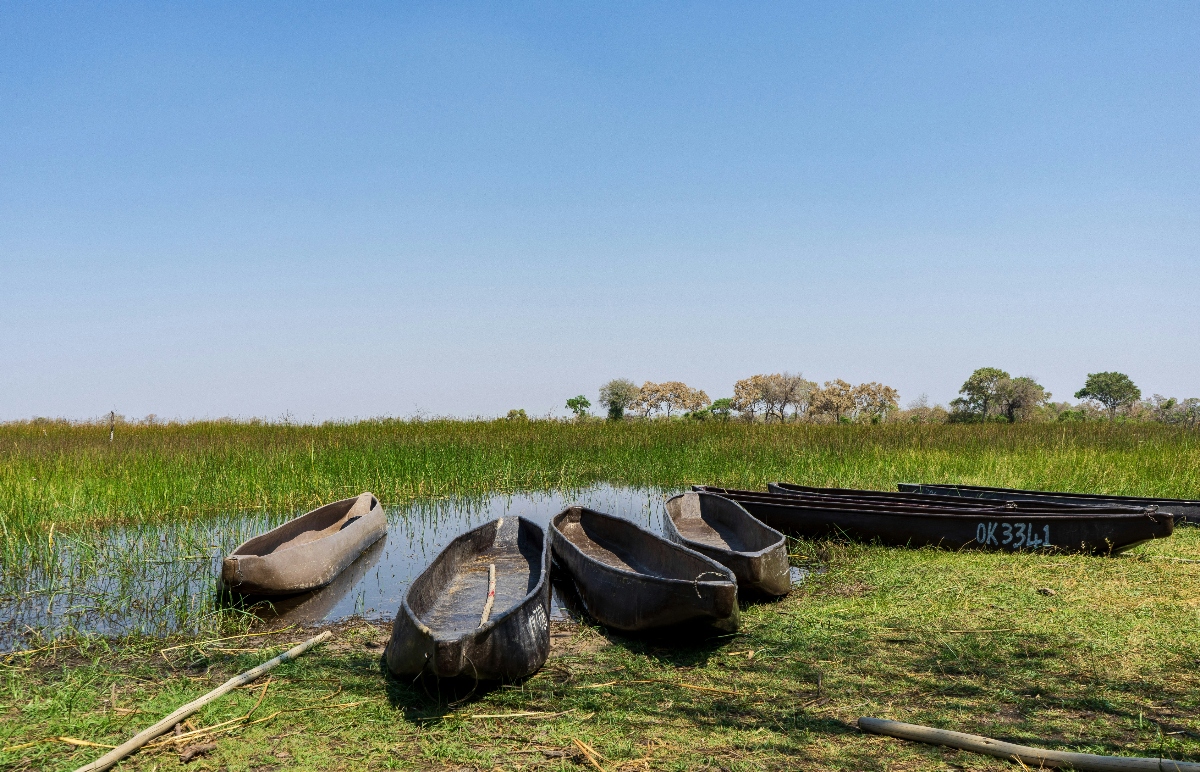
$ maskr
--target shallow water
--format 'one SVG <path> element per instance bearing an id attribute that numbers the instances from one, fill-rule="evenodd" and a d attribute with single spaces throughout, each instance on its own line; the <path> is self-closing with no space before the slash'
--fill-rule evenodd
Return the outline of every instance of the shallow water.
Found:
<path id="1" fill-rule="evenodd" d="M 0 580 L 0 650 L 26 647 L 30 637 L 53 637 L 71 631 L 118 635 L 133 633 L 164 635 L 177 632 L 200 633 L 218 610 L 217 579 L 222 558 L 240 543 L 285 521 L 296 513 L 273 516 L 254 513 L 169 525 L 114 528 L 97 532 L 56 536 L 31 557 L 32 566 L 22 571 L 9 565 Z M 256 609 L 259 616 L 276 611 L 281 619 L 306 623 L 329 622 L 355 615 L 391 619 L 409 585 L 446 544 L 461 533 L 496 517 L 520 515 L 544 525 L 567 505 L 577 504 L 621 516 L 660 534 L 666 491 L 601 485 L 581 490 L 417 501 L 388 511 L 389 533 L 327 588 Z M 552 618 L 565 618 L 564 602 L 555 591 Z"/>

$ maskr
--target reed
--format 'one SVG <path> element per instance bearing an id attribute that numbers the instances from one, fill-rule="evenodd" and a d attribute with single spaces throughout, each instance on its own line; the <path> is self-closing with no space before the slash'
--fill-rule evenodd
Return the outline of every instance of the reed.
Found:
<path id="1" fill-rule="evenodd" d="M 1076 424 L 936 426 L 908 425 L 838 426 L 679 422 L 435 421 L 380 420 L 318 426 L 222 422 L 121 426 L 110 443 L 107 426 L 44 421 L 0 424 L 0 561 L 18 541 L 111 524 L 175 522 L 223 514 L 253 512 L 292 513 L 369 489 L 391 506 L 416 498 L 585 487 L 597 482 L 665 488 L 700 482 L 732 486 L 759 486 L 777 478 L 812 484 L 888 488 L 908 479 L 1160 496 L 1200 497 L 1200 432 L 1157 425 Z"/>

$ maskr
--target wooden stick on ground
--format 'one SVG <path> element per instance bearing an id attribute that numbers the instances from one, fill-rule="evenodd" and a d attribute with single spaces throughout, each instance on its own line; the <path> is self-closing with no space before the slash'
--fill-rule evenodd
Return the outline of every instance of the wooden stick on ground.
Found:
<path id="1" fill-rule="evenodd" d="M 858 726 L 864 731 L 909 740 L 951 747 L 1009 760 L 1017 760 L 1023 765 L 1046 767 L 1066 767 L 1083 772 L 1200 772 L 1200 763 L 1178 762 L 1168 759 L 1137 757 L 1120 757 L 1048 750 L 999 741 L 986 737 L 875 718 L 863 717 L 858 720 Z"/>
<path id="2" fill-rule="evenodd" d="M 183 706 L 95 761 L 79 768 L 74 772 L 100 772 L 111 768 L 122 759 L 131 754 L 156 737 L 168 731 L 202 707 L 238 687 L 251 682 L 279 665 L 294 659 L 333 636 L 328 630 L 318 635 L 264 663 L 231 679 L 203 696 Z"/>
<path id="3" fill-rule="evenodd" d="M 495 564 L 493 563 L 488 565 L 489 583 L 488 591 L 479 626 L 481 628 L 486 624 L 490 616 L 493 607 L 496 584 L 496 573 Z"/>

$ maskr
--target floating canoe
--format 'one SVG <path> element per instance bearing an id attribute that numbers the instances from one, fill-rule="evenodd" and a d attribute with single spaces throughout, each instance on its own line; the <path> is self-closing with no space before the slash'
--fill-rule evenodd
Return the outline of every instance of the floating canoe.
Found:
<path id="1" fill-rule="evenodd" d="M 1200 500 L 1192 500 L 1139 497 L 1014 489 L 977 486 L 941 484 L 917 484 L 901 483 L 897 486 L 899 491 L 977 500 L 1017 500 L 1086 506 L 1130 506 L 1139 507 L 1156 506 L 1159 512 L 1169 514 L 1185 522 L 1200 523 Z"/>
<path id="2" fill-rule="evenodd" d="M 736 576 L 730 569 L 697 552 L 671 542 L 624 519 L 585 508 L 571 506 L 551 521 L 550 534 L 555 559 L 571 576 L 586 612 L 605 626 L 624 631 L 644 631 L 693 622 L 706 622 L 729 631 L 736 630 L 739 619 Z"/>
<path id="3" fill-rule="evenodd" d="M 974 498 L 960 498 L 912 492 L 883 491 L 803 486 L 791 483 L 776 482 L 768 484 L 768 493 L 814 499 L 831 498 L 842 501 L 859 499 L 869 502 L 889 502 L 905 506 L 912 505 L 925 505 L 945 508 L 966 509 L 993 508 L 1002 504 L 1010 509 L 1018 510 L 1079 512 L 1080 505 L 1061 502 L 1044 502 L 1025 499 L 999 500 L 986 500 Z M 1127 507 L 1132 512 L 1142 512 L 1146 507 Z M 1118 509 L 1123 505 L 1112 505 Z"/>
<path id="4" fill-rule="evenodd" d="M 227 589 L 240 594 L 273 596 L 297 594 L 326 585 L 358 558 L 367 548 L 387 533 L 386 516 L 377 499 L 369 492 L 358 496 L 328 504 L 287 522 L 271 531 L 248 540 L 232 552 L 223 562 L 221 578 Z"/>
<path id="5" fill-rule="evenodd" d="M 328 584 L 314 590 L 290 596 L 275 596 L 271 597 L 244 595 L 230 591 L 221 584 L 219 591 L 223 602 L 253 613 L 262 619 L 297 624 L 313 624 L 324 620 L 351 592 L 373 567 L 377 565 L 386 549 L 386 536 L 374 543 Z"/>
<path id="6" fill-rule="evenodd" d="M 739 591 L 781 596 L 789 593 L 791 582 L 785 536 L 753 517 L 740 504 L 712 493 L 690 492 L 667 499 L 663 529 L 668 539 L 709 557 L 732 570 L 737 579 Z"/>
<path id="7" fill-rule="evenodd" d="M 1015 551 L 1048 549 L 1091 554 L 1113 554 L 1173 532 L 1173 516 L 1157 514 L 1150 509 L 1084 507 L 1077 510 L 1015 510 L 997 501 L 998 507 L 955 508 L 850 498 L 794 496 L 702 486 L 702 490 L 730 498 L 766 524 L 783 532 L 806 537 L 837 536 L 898 546 Z"/>
<path id="8" fill-rule="evenodd" d="M 423 673 L 446 678 L 461 676 L 482 680 L 515 679 L 530 675 L 541 667 L 549 653 L 550 548 L 542 527 L 522 517 L 504 517 L 476 528 L 454 539 L 411 585 L 396 616 L 385 656 L 388 669 L 397 676 L 415 676 Z"/>

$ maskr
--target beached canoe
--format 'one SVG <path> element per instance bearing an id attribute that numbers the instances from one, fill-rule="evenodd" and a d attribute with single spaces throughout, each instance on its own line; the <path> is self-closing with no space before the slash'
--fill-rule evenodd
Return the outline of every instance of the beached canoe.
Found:
<path id="1" fill-rule="evenodd" d="M 788 594 L 791 584 L 785 536 L 753 517 L 742 506 L 731 500 L 714 494 L 698 492 L 688 492 L 666 500 L 666 516 L 663 520 L 663 530 L 668 539 L 707 556 L 732 570 L 737 579 L 739 591 L 777 596 Z"/>
<path id="2" fill-rule="evenodd" d="M 460 676 L 482 680 L 515 679 L 530 675 L 541 667 L 549 653 L 550 567 L 552 554 L 542 526 L 522 517 L 504 517 L 475 528 L 453 540 L 410 586 L 397 613 L 385 655 L 388 670 L 399 677 L 423 674 L 449 678 Z"/>
<path id="3" fill-rule="evenodd" d="M 945 508 L 968 509 L 993 508 L 1002 504 L 1011 509 L 1021 510 L 1078 512 L 1081 505 L 1061 502 L 1046 502 L 1023 499 L 1001 500 L 986 500 L 974 498 L 959 498 L 914 492 L 884 491 L 803 486 L 791 483 L 773 482 L 768 484 L 768 493 L 816 499 L 831 498 L 841 501 L 860 499 L 869 502 L 889 502 L 905 506 L 912 505 L 925 505 Z M 1146 507 L 1129 507 L 1130 511 L 1142 512 Z"/>
<path id="4" fill-rule="evenodd" d="M 689 623 L 708 623 L 728 631 L 736 630 L 739 620 L 736 577 L 730 569 L 699 553 L 669 541 L 625 519 L 581 507 L 570 507 L 555 517 L 550 525 L 550 536 L 555 560 L 571 577 L 586 612 L 603 625 L 625 631 L 645 631 Z"/>
<path id="5" fill-rule="evenodd" d="M 308 591 L 329 583 L 360 556 L 368 547 L 387 534 L 387 521 L 383 508 L 370 492 L 329 504 L 289 521 L 266 533 L 250 539 L 233 551 L 223 562 L 221 580 L 229 590 L 245 595 L 290 595 Z"/>
<path id="6" fill-rule="evenodd" d="M 1139 507 L 1156 506 L 1159 512 L 1173 515 L 1178 520 L 1193 523 L 1200 523 L 1200 500 L 1193 500 L 1045 491 L 962 485 L 940 484 L 919 484 L 901 483 L 897 486 L 899 491 L 973 500 L 1031 501 L 1052 504 L 1071 504 L 1083 506 L 1130 506 Z"/>
<path id="7" fill-rule="evenodd" d="M 1018 510 L 996 501 L 996 507 L 956 508 L 826 496 L 809 497 L 699 486 L 704 491 L 731 498 L 764 523 L 785 533 L 816 538 L 834 536 L 898 546 L 1007 551 L 1046 550 L 1092 554 L 1113 554 L 1173 532 L 1174 518 L 1146 509 L 1096 507 L 1069 511 L 1060 508 L 1047 510 Z"/>

